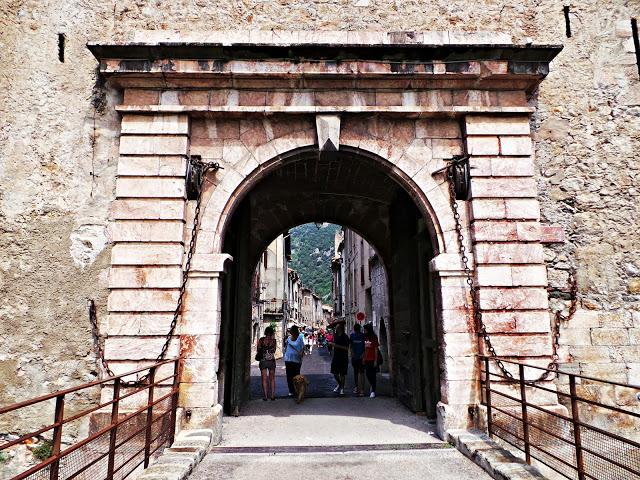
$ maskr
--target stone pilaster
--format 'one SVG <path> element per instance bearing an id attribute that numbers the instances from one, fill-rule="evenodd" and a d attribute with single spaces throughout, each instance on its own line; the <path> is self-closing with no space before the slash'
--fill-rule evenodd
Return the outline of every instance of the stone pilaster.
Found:
<path id="1" fill-rule="evenodd" d="M 218 440 L 221 429 L 222 407 L 219 403 L 218 390 L 219 341 L 220 336 L 222 280 L 227 264 L 232 258 L 226 254 L 196 254 L 193 258 L 187 286 L 181 326 L 180 353 L 183 360 L 179 399 L 180 413 L 179 425 L 191 428 L 213 428 Z"/>
<path id="2" fill-rule="evenodd" d="M 550 318 L 548 310 L 547 277 L 541 240 L 540 214 L 532 155 L 532 146 L 528 116 L 506 116 L 470 115 L 465 118 L 467 150 L 470 156 L 471 172 L 470 228 L 476 265 L 476 277 L 480 306 L 487 329 L 498 355 L 546 366 L 551 354 Z M 533 378 L 541 372 L 532 370 L 527 373 Z M 480 352 L 486 352 L 484 342 L 479 343 Z"/>
<path id="3" fill-rule="evenodd" d="M 102 333 L 106 335 L 105 348 L 106 357 L 115 373 L 132 369 L 143 363 L 151 363 L 160 352 L 170 325 L 177 302 L 182 274 L 186 209 L 185 183 L 186 161 L 189 145 L 189 119 L 187 115 L 164 114 L 152 115 L 127 115 L 123 116 L 122 123 L 115 198 L 111 210 L 110 234 L 113 245 L 109 281 L 108 318 L 102 326 Z M 169 348 L 166 357 L 176 357 L 179 352 L 179 341 L 176 335 Z"/>

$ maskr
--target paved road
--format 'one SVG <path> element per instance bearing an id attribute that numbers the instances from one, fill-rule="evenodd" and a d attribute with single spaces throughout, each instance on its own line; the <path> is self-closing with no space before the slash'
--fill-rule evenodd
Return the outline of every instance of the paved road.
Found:
<path id="1" fill-rule="evenodd" d="M 330 371 L 331 357 L 326 348 L 314 348 L 312 354 L 304 357 L 301 373 L 311 382 L 306 395 L 311 398 L 329 398 L 338 396 L 332 390 L 337 385 Z M 288 391 L 285 372 L 284 361 L 280 358 L 277 362 L 276 377 L 276 397 L 287 397 Z M 253 362 L 251 366 L 251 399 L 262 398 L 261 378 L 257 362 Z M 377 394 L 381 396 L 390 396 L 392 392 L 389 375 L 379 373 L 377 377 Z M 349 365 L 345 394 L 353 395 L 354 382 L 352 369 Z M 367 394 L 369 387 L 365 380 L 365 387 Z"/>
<path id="2" fill-rule="evenodd" d="M 191 480 L 207 480 L 218 479 L 233 480 L 298 478 L 304 480 L 406 480 L 420 479 L 455 480 L 479 480 L 492 479 L 483 470 L 454 449 L 441 449 L 382 452 L 312 453 L 262 454 L 208 454 L 191 476 Z"/>
<path id="3" fill-rule="evenodd" d="M 263 402 L 257 366 L 252 366 L 252 393 L 256 398 L 242 408 L 240 417 L 224 417 L 221 444 L 210 452 L 190 476 L 191 480 L 230 480 L 300 478 L 307 480 L 405 480 L 414 479 L 463 480 L 484 480 L 490 478 L 484 471 L 435 435 L 434 426 L 424 417 L 413 414 L 391 396 L 388 377 L 381 376 L 379 393 L 388 393 L 374 399 L 357 397 L 352 394 L 352 376 L 347 387 L 349 394 L 341 398 L 332 392 L 335 382 L 329 372 L 330 358 L 325 349 L 305 358 L 301 372 L 310 380 L 310 398 L 298 405 L 287 394 L 286 380 L 283 368 L 278 368 L 277 383 L 279 399 Z"/>

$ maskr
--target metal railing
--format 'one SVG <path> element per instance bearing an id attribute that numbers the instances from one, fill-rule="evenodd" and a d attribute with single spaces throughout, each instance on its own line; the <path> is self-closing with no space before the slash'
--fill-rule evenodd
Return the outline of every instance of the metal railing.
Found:
<path id="1" fill-rule="evenodd" d="M 151 458 L 161 447 L 170 445 L 174 439 L 179 377 L 179 359 L 169 359 L 119 375 L 84 384 L 4 407 L 0 407 L 0 422 L 10 424 L 18 419 L 33 418 L 44 419 L 51 413 L 53 421 L 0 445 L 0 452 L 23 443 L 33 442 L 35 438 L 47 440 L 51 448 L 50 456 L 15 476 L 11 480 L 34 479 L 64 480 L 79 479 L 124 479 L 141 465 L 148 466 Z M 100 396 L 109 388 L 113 390 L 112 400 L 92 402 L 91 407 L 78 410 L 79 406 L 87 403 L 87 397 Z M 125 387 L 126 377 L 134 376 L 143 372 L 148 372 L 146 383 L 138 387 Z M 90 434 L 85 438 L 78 441 L 78 432 L 88 427 Z"/>
<path id="2" fill-rule="evenodd" d="M 283 314 L 286 302 L 282 300 L 270 300 L 268 301 L 263 301 L 263 312 L 269 314 Z"/>
<path id="3" fill-rule="evenodd" d="M 482 389 L 483 403 L 487 407 L 488 433 L 500 439 L 523 452 L 528 464 L 534 459 L 566 478 L 581 480 L 585 479 L 602 480 L 640 480 L 640 416 L 637 398 L 640 387 L 561 371 L 552 371 L 557 377 L 555 382 L 532 383 L 534 379 L 546 368 L 499 358 L 513 374 L 514 380 L 502 375 L 496 365 L 494 357 L 481 356 Z M 635 410 L 621 408 L 617 404 L 636 405 Z M 603 402 L 601 397 L 610 397 L 612 405 Z"/>

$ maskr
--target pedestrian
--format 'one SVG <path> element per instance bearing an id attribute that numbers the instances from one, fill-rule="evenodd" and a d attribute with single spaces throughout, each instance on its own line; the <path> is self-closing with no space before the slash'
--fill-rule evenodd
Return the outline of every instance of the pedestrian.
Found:
<path id="1" fill-rule="evenodd" d="M 333 349 L 333 345 L 334 335 L 332 331 L 330 330 L 328 330 L 326 336 L 326 340 L 327 348 L 330 354 L 332 353 Z"/>
<path id="2" fill-rule="evenodd" d="M 299 329 L 296 325 L 293 325 L 290 330 L 290 334 L 285 343 L 285 351 L 284 356 L 286 373 L 289 396 L 293 396 L 295 393 L 293 382 L 294 377 L 300 374 L 301 365 L 304 352 L 304 335 L 300 334 Z"/>
<path id="3" fill-rule="evenodd" d="M 364 396 L 364 373 L 363 358 L 365 347 L 365 337 L 361 330 L 361 325 L 357 323 L 353 326 L 353 331 L 350 336 L 351 363 L 354 373 L 354 392 L 359 396 Z"/>
<path id="4" fill-rule="evenodd" d="M 313 349 L 312 337 L 312 333 L 308 333 L 304 335 L 304 340 L 305 354 L 311 354 Z"/>
<path id="5" fill-rule="evenodd" d="M 376 398 L 376 374 L 378 367 L 378 362 L 379 342 L 371 324 L 366 324 L 364 327 L 364 346 L 365 346 L 363 359 L 366 376 L 371 387 L 370 394 L 370 398 Z"/>
<path id="6" fill-rule="evenodd" d="M 333 391 L 334 392 L 342 396 L 344 395 L 344 389 L 348 366 L 349 338 L 345 333 L 344 328 L 344 323 L 339 323 L 336 328 L 336 332 L 333 338 L 333 356 L 331 364 L 331 373 L 333 374 L 337 384 Z"/>
<path id="7" fill-rule="evenodd" d="M 261 372 L 263 395 L 263 400 L 267 401 L 270 392 L 271 401 L 275 400 L 275 379 L 276 361 L 275 357 L 276 347 L 276 341 L 274 335 L 274 329 L 270 326 L 264 330 L 264 336 L 259 339 L 257 345 L 257 352 L 256 357 L 259 361 L 259 367 Z"/>

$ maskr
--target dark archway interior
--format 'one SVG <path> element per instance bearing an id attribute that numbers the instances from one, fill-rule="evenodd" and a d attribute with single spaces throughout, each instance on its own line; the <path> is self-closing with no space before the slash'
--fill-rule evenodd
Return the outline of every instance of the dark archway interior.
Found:
<path id="1" fill-rule="evenodd" d="M 386 319 L 391 345 L 393 391 L 409 409 L 435 416 L 435 406 L 439 398 L 436 325 L 434 319 L 433 290 L 427 268 L 428 262 L 434 255 L 429 225 L 403 187 L 394 179 L 381 161 L 360 155 L 356 150 L 342 149 L 338 152 L 324 154 L 308 149 L 289 156 L 277 167 L 257 182 L 236 207 L 225 231 L 223 250 L 233 256 L 234 260 L 224 280 L 220 347 L 221 353 L 219 381 L 221 401 L 227 413 L 238 413 L 243 403 L 249 398 L 251 319 L 250 289 L 252 273 L 260 254 L 275 237 L 296 225 L 312 222 L 329 222 L 346 226 L 359 233 L 378 251 L 387 270 L 389 286 L 390 318 Z"/>

